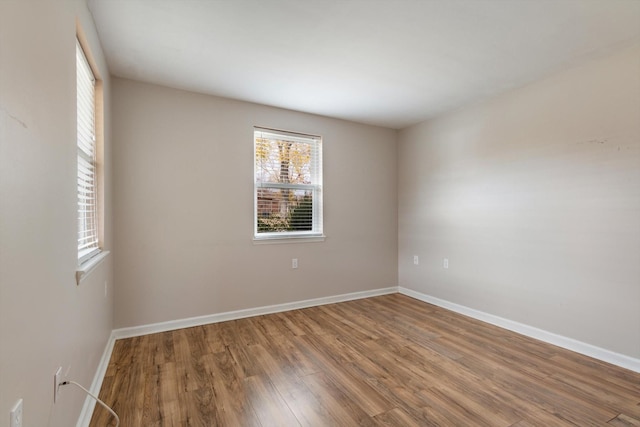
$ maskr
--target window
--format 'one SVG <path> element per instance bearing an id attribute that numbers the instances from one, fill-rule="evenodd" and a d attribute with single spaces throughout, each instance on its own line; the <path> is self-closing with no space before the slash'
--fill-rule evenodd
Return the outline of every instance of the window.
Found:
<path id="1" fill-rule="evenodd" d="M 76 46 L 77 108 L 77 184 L 78 214 L 78 264 L 83 263 L 100 252 L 99 240 L 97 183 L 96 140 L 96 80 L 82 48 L 77 40 Z"/>
<path id="2" fill-rule="evenodd" d="M 254 239 L 322 237 L 323 233 L 322 206 L 322 137 L 262 128 L 254 128 Z"/>

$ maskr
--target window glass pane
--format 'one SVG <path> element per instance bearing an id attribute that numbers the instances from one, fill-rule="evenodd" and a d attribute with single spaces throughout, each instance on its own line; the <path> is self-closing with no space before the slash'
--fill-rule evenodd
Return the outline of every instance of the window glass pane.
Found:
<path id="1" fill-rule="evenodd" d="M 256 181 L 262 183 L 284 183 L 311 184 L 311 177 L 310 166 L 312 150 L 311 144 L 284 140 L 277 140 L 258 137 L 256 140 Z"/>
<path id="2" fill-rule="evenodd" d="M 305 190 L 284 189 L 263 187 L 257 190 L 257 226 L 258 232 L 262 233 L 266 232 L 309 231 L 313 231 L 313 191 Z"/>

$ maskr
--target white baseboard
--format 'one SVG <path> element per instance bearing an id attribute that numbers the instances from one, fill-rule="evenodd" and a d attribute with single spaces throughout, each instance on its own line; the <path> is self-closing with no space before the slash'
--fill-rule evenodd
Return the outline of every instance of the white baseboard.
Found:
<path id="1" fill-rule="evenodd" d="M 398 292 L 414 298 L 458 313 L 536 339 L 621 367 L 640 373 L 640 360 L 573 339 L 559 335 L 540 329 L 454 303 L 425 294 L 403 287 L 398 287 Z"/>
<path id="2" fill-rule="evenodd" d="M 316 306 L 366 298 L 382 295 L 400 293 L 414 298 L 461 314 L 494 325 L 582 354 L 640 373 L 640 360 L 533 327 L 441 299 L 406 288 L 396 286 L 374 290 L 365 291 L 267 306 L 208 315 L 139 326 L 117 329 L 113 330 L 105 349 L 89 391 L 98 396 L 109 363 L 116 339 L 126 338 L 208 324 Z M 77 427 L 88 427 L 96 404 L 94 400 L 87 396 L 76 426 Z"/>
<path id="3" fill-rule="evenodd" d="M 185 328 L 220 322 L 298 309 L 365 298 L 395 293 L 399 292 L 397 286 L 385 288 L 312 299 L 280 304 L 233 311 L 151 324 L 139 326 L 115 329 L 112 334 L 116 339 L 128 338 L 155 333 L 163 332 Z"/>
<path id="4" fill-rule="evenodd" d="M 115 342 L 115 338 L 113 333 L 111 333 L 91 384 L 89 391 L 96 396 L 98 396 L 102 385 L 103 381 L 113 350 Z M 76 427 L 88 427 L 90 423 L 96 403 L 94 399 L 88 396 L 86 398 L 76 425 Z"/>

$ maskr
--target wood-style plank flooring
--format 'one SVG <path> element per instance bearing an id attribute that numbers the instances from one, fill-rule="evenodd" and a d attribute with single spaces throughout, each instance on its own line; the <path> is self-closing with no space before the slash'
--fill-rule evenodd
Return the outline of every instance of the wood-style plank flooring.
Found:
<path id="1" fill-rule="evenodd" d="M 492 326 L 399 294 L 395 294 L 178 330 L 117 341 L 99 396 L 121 416 L 121 427 L 154 426 L 425 426 L 640 426 L 640 374 L 614 366 Z M 91 427 L 114 425 L 106 410 L 96 405 Z"/>

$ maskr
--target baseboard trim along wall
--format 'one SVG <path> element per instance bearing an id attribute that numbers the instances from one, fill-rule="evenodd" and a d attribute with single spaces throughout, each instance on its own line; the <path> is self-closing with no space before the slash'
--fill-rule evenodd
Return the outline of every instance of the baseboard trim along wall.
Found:
<path id="1" fill-rule="evenodd" d="M 395 293 L 399 292 L 396 286 L 385 288 L 351 293 L 280 304 L 233 311 L 196 317 L 139 326 L 116 329 L 112 332 L 116 339 L 127 338 L 144 335 L 215 323 L 232 320 L 299 309 L 304 308 L 353 300 Z"/>
<path id="2" fill-rule="evenodd" d="M 89 389 L 96 397 L 99 394 L 106 372 L 113 350 L 116 339 L 113 333 L 111 333 L 97 369 L 93 380 Z M 88 396 L 86 398 L 76 425 L 76 427 L 88 427 L 90 423 L 96 403 L 94 399 Z"/>
<path id="3" fill-rule="evenodd" d="M 414 298 L 455 312 L 532 338 L 551 344 L 624 368 L 640 373 L 640 359 L 634 358 L 617 353 L 576 340 L 497 316 L 461 305 L 444 300 L 403 287 L 398 287 L 398 292 Z"/>

